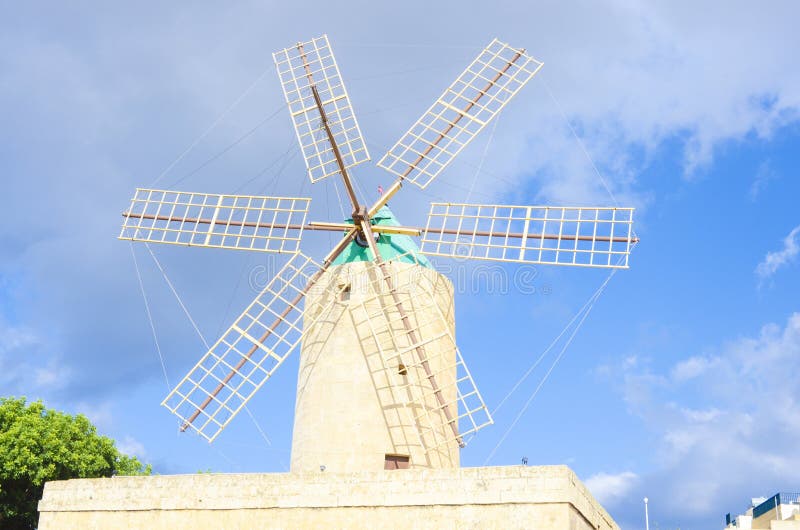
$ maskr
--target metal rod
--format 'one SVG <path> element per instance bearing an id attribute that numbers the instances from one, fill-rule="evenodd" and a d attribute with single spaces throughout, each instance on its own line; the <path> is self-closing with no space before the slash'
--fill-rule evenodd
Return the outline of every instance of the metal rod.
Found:
<path id="1" fill-rule="evenodd" d="M 579 241 L 622 242 L 631 243 L 639 243 L 639 237 L 630 237 L 588 236 L 578 236 L 566 234 L 551 234 L 533 233 L 509 232 L 511 233 L 487 231 L 464 232 L 457 229 L 433 228 L 407 227 L 414 230 L 418 229 L 421 232 L 437 234 L 466 235 L 472 236 L 514 238 L 556 240 L 573 241 L 577 239 Z"/>
<path id="2" fill-rule="evenodd" d="M 339 167 L 347 192 L 353 205 L 354 212 L 359 210 L 359 204 L 351 181 L 332 131 L 328 122 L 327 117 L 316 86 L 312 83 L 311 88 L 321 117 L 322 123 L 332 147 L 337 164 Z"/>
<path id="3" fill-rule="evenodd" d="M 436 140 L 428 145 L 425 149 L 403 174 L 400 179 L 407 177 L 413 170 L 430 152 L 439 142 L 447 136 L 447 135 L 461 119 L 497 81 L 523 54 L 525 50 L 521 50 L 516 53 L 512 60 L 507 63 L 504 68 L 497 73 L 494 77 L 466 106 L 450 124 L 441 132 Z"/>
<path id="4" fill-rule="evenodd" d="M 336 161 L 341 173 L 347 192 L 352 203 L 354 212 L 359 211 L 359 204 L 340 152 L 329 124 L 325 110 L 319 94 L 302 44 L 298 44 L 297 47 L 300 53 L 314 99 L 321 117 L 322 124 L 333 150 Z"/>
<path id="5" fill-rule="evenodd" d="M 392 280 L 391 275 L 377 248 L 370 225 L 369 219 L 361 219 L 362 231 L 367 241 L 374 258 L 380 269 L 410 340 L 416 345 L 415 350 L 433 390 L 440 407 L 443 411 L 448 424 L 452 430 L 459 447 L 463 448 L 465 443 L 458 431 L 458 425 L 451 412 L 449 405 L 445 400 L 430 367 L 427 354 L 422 344 L 419 343 L 416 333 L 405 310 Z"/>
<path id="6" fill-rule="evenodd" d="M 143 214 L 137 214 L 123 211 L 122 216 L 128 218 L 204 224 L 216 224 L 230 226 L 240 226 L 260 228 L 323 231 L 338 231 L 344 228 L 331 225 L 317 224 L 284 224 L 215 220 L 203 218 L 193 218 L 173 217 L 161 215 Z M 484 237 L 520 238 L 570 241 L 574 240 L 585 241 L 636 243 L 640 242 L 638 237 L 630 237 L 584 236 L 532 233 L 509 232 L 475 231 L 474 235 Z M 421 233 L 465 235 L 457 229 L 410 227 L 393 227 Z M 381 227 L 373 227 L 373 230 L 380 232 Z M 473 235 L 472 231 L 466 235 Z"/>
<path id="7" fill-rule="evenodd" d="M 309 224 L 304 225 L 296 224 L 266 223 L 236 221 L 232 220 L 228 221 L 216 219 L 181 217 L 172 217 L 163 215 L 143 214 L 139 214 L 127 212 L 123 212 L 122 216 L 127 218 L 157 220 L 172 222 L 176 222 L 233 226 L 239 226 L 261 228 L 273 228 L 295 230 L 305 229 L 306 230 L 328 230 L 322 226 Z"/>
<path id="8" fill-rule="evenodd" d="M 373 225 L 372 228 L 373 231 L 381 234 L 385 233 L 392 234 L 400 234 L 412 236 L 419 236 L 421 232 L 417 229 L 390 225 Z M 348 230 L 353 228 L 354 224 L 345 223 L 323 222 L 310 222 L 309 225 L 316 227 L 321 227 L 328 228 L 332 230 Z"/>
<path id="9" fill-rule="evenodd" d="M 295 297 L 258 340 L 259 344 L 264 342 L 283 320 L 297 305 L 338 255 L 342 252 L 355 236 L 357 230 L 351 230 L 334 248 L 325 259 L 320 269 L 311 277 L 309 281 L 300 293 Z M 238 371 L 252 356 L 258 350 L 258 345 L 254 344 L 248 352 L 233 368 L 211 393 L 182 425 L 179 431 L 184 432 L 190 425 L 211 402 L 234 376 Z"/>
<path id="10" fill-rule="evenodd" d="M 390 199 L 402 188 L 403 182 L 403 177 L 399 177 L 378 199 L 368 211 L 370 217 L 374 216 L 383 206 L 387 204 Z"/>

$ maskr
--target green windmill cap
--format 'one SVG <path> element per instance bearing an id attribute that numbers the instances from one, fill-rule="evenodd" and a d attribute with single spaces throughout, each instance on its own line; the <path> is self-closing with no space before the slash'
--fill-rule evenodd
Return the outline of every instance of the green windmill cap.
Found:
<path id="1" fill-rule="evenodd" d="M 397 261 L 412 264 L 417 264 L 432 269 L 433 267 L 427 258 L 421 254 L 418 246 L 410 236 L 399 234 L 384 234 L 378 234 L 377 247 L 383 259 L 389 261 Z M 346 263 L 364 261 L 372 261 L 371 254 L 368 248 L 360 245 L 354 240 L 345 249 L 333 262 L 334 266 Z M 371 224 L 381 226 L 401 226 L 388 206 L 383 206 L 371 219 Z M 352 219 L 347 219 L 347 223 L 353 223 Z"/>

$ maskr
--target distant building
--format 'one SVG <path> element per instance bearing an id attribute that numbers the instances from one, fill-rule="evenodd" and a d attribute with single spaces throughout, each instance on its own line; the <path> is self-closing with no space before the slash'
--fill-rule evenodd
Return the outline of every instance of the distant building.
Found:
<path id="1" fill-rule="evenodd" d="M 792 493 L 780 492 L 769 498 L 753 498 L 750 506 L 744 514 L 732 517 L 730 513 L 726 515 L 726 529 L 758 529 L 781 530 L 800 530 L 800 493 Z"/>

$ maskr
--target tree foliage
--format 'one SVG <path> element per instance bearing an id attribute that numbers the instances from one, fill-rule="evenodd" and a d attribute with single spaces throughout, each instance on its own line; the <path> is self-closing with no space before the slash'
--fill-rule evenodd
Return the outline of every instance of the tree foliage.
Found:
<path id="1" fill-rule="evenodd" d="M 45 481 L 78 478 L 109 477 L 115 475 L 133 475 L 150 474 L 152 467 L 143 465 L 138 459 L 120 453 L 110 438 L 97 434 L 97 430 L 85 416 L 79 414 L 74 416 L 46 408 L 41 401 L 27 403 L 25 398 L 0 398 L 0 529 L 34 529 L 38 520 L 37 504 L 42 495 Z"/>

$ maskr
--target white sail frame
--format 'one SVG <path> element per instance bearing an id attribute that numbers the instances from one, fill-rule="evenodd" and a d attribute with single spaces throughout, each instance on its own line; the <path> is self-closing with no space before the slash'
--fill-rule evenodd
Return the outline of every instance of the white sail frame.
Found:
<path id="1" fill-rule="evenodd" d="M 326 114 L 328 123 L 345 167 L 350 168 L 371 159 L 352 107 L 348 93 L 326 35 L 309 40 L 274 53 L 273 57 L 298 140 L 300 144 L 310 180 L 315 182 L 340 172 L 333 148 L 323 127 L 320 113 L 311 86 L 315 86 Z"/>
<path id="2" fill-rule="evenodd" d="M 455 157 L 500 111 L 539 70 L 544 64 L 495 38 L 444 92 L 411 128 L 397 142 L 378 163 L 380 167 L 424 189 L 435 179 Z"/>
<path id="3" fill-rule="evenodd" d="M 301 343 L 304 333 L 304 314 L 301 302 L 311 287 L 337 289 L 336 285 L 324 286 L 312 285 L 319 278 L 320 266 L 309 258 L 298 252 L 286 264 L 222 336 L 165 398 L 162 404 L 181 419 L 182 431 L 189 427 L 210 442 L 214 440 L 288 357 Z M 312 318 L 305 321 L 309 329 L 333 307 L 337 297 L 333 296 L 329 305 Z"/>
<path id="4" fill-rule="evenodd" d="M 431 203 L 427 224 L 422 234 L 421 251 L 425 255 L 508 262 L 610 268 L 627 268 L 630 252 L 636 240 L 632 230 L 634 208 L 611 207 L 516 206 L 512 205 L 449 203 Z"/>
<path id="5" fill-rule="evenodd" d="M 282 253 L 293 253 L 298 252 L 311 198 L 216 194 L 137 188 L 128 210 L 123 213 L 123 222 L 118 239 L 188 246 Z"/>

